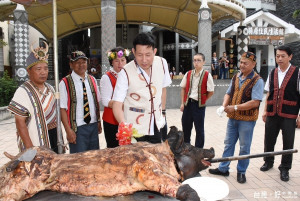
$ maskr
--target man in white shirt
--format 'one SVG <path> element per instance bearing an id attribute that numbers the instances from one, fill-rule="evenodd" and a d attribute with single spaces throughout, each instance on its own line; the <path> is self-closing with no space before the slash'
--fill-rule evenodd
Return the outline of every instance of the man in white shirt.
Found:
<path id="1" fill-rule="evenodd" d="M 166 87 L 170 85 L 171 81 L 166 60 L 155 55 L 157 51 L 155 47 L 155 40 L 154 36 L 148 33 L 139 33 L 133 41 L 133 46 L 132 51 L 136 59 L 125 65 L 123 70 L 119 73 L 113 97 L 114 104 L 113 105 L 113 112 L 116 119 L 119 123 L 123 122 L 132 123 L 134 128 L 136 128 L 138 132 L 144 136 L 136 139 L 139 141 L 147 141 L 153 143 L 161 143 L 161 135 L 160 130 L 165 124 L 165 117 L 164 119 L 166 100 Z M 124 102 L 124 109 L 122 107 Z"/>
<path id="2" fill-rule="evenodd" d="M 71 52 L 70 62 L 70 66 L 72 70 L 71 74 L 63 78 L 59 85 L 60 97 L 61 119 L 65 129 L 70 149 L 70 153 L 76 153 L 91 150 L 99 149 L 99 140 L 98 136 L 102 131 L 99 106 L 100 95 L 96 80 L 93 76 L 87 74 L 87 58 L 83 52 L 79 51 Z"/>
<path id="3" fill-rule="evenodd" d="M 300 106 L 299 83 L 299 68 L 292 66 L 290 62 L 293 56 L 290 48 L 286 46 L 279 46 L 276 50 L 276 62 L 279 66 L 272 70 L 269 75 L 264 89 L 268 92 L 266 96 L 266 101 L 263 116 L 263 120 L 265 124 L 264 152 L 270 152 L 274 151 L 274 147 L 280 130 L 282 130 L 283 150 L 289 149 L 293 149 L 294 145 L 295 131 L 295 127 L 300 128 L 300 118 L 298 114 Z M 289 181 L 289 170 L 292 166 L 292 154 L 282 155 L 281 163 L 279 167 L 280 173 L 280 179 L 283 181 Z M 265 163 L 263 165 L 260 169 L 262 171 L 267 171 L 273 167 L 274 160 L 274 156 L 264 158 Z"/>
<path id="4" fill-rule="evenodd" d="M 184 139 L 185 143 L 191 143 L 191 133 L 194 122 L 196 132 L 195 147 L 203 148 L 204 144 L 205 137 L 204 130 L 204 121 L 205 117 L 206 101 L 213 95 L 214 91 L 214 86 L 213 79 L 210 73 L 202 68 L 205 63 L 205 56 L 201 53 L 194 54 L 193 63 L 195 69 L 187 72 L 183 78 L 180 84 L 181 90 L 181 104 L 180 109 L 183 113 L 182 118 L 182 126 L 184 134 Z"/>

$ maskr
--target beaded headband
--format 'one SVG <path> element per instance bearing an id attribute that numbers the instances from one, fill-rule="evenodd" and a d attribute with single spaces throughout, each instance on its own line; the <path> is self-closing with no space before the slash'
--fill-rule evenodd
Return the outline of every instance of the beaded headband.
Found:
<path id="1" fill-rule="evenodd" d="M 253 61 L 256 61 L 256 55 L 252 52 L 244 52 L 241 57 L 244 57 L 249 59 Z"/>

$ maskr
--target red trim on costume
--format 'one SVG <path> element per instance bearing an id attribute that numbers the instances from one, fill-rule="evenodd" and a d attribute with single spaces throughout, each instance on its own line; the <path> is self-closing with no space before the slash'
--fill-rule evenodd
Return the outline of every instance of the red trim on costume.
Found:
<path id="1" fill-rule="evenodd" d="M 188 98 L 188 94 L 190 87 L 190 79 L 192 70 L 190 70 L 187 75 L 186 85 L 185 89 L 184 98 L 184 104 Z"/>
<path id="2" fill-rule="evenodd" d="M 136 119 L 136 123 L 139 124 L 141 124 L 139 122 L 139 118 L 143 117 L 145 115 L 143 114 L 139 115 L 138 115 Z"/>
<path id="3" fill-rule="evenodd" d="M 201 87 L 201 96 L 199 96 L 199 85 L 198 88 L 198 101 L 201 101 L 201 105 L 204 105 L 206 103 L 207 97 L 207 87 L 208 73 L 209 75 L 208 71 L 204 71 L 204 76 L 202 80 Z M 191 86 L 190 85 L 190 80 L 192 72 L 192 70 L 190 70 L 187 75 L 187 79 L 186 84 L 184 96 L 184 103 L 186 102 L 188 98 L 188 94 Z M 200 82 L 201 80 L 201 73 L 200 76 Z"/>
<path id="4" fill-rule="evenodd" d="M 282 82 L 280 89 L 279 90 L 278 79 L 278 68 L 276 68 L 275 67 L 273 76 L 274 76 L 273 82 L 274 90 L 272 100 L 267 100 L 267 104 L 269 105 L 273 105 L 273 111 L 271 112 L 267 112 L 267 116 L 273 116 L 277 113 L 278 115 L 282 117 L 295 119 L 298 117 L 298 113 L 297 115 L 285 113 L 284 114 L 282 110 L 284 105 L 295 106 L 297 106 L 297 101 L 288 100 L 284 100 L 285 91 L 288 83 L 293 75 L 296 68 L 295 66 L 291 66 L 287 73 L 286 74 L 283 81 Z M 270 87 L 271 85 L 271 80 L 269 85 Z M 272 77 L 272 72 L 271 75 Z"/>
<path id="5" fill-rule="evenodd" d="M 132 93 L 131 92 L 130 97 L 136 101 L 139 101 L 140 99 L 140 95 L 139 95 L 136 93 Z"/>
<path id="6" fill-rule="evenodd" d="M 206 103 L 207 97 L 207 85 L 208 75 L 208 71 L 205 71 L 205 73 L 202 81 L 201 88 L 201 105 L 204 105 Z M 199 97 L 199 92 L 198 95 Z"/>
<path id="7" fill-rule="evenodd" d="M 104 107 L 104 110 L 102 118 L 103 120 L 104 121 L 111 124 L 116 125 L 118 125 L 118 121 L 115 119 L 112 108 L 106 107 Z M 109 71 L 110 72 L 106 72 L 106 74 L 109 78 L 112 85 L 113 91 L 114 92 L 115 87 L 117 79 L 115 75 Z"/>

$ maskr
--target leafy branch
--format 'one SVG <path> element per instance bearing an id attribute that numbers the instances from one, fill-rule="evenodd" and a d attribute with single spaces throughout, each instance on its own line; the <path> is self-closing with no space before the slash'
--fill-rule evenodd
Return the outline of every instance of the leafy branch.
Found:
<path id="1" fill-rule="evenodd" d="M 2 39 L 0 39 L 0 48 L 4 47 L 5 46 L 9 44 L 7 43 Z"/>
<path id="2" fill-rule="evenodd" d="M 300 9 L 298 9 L 294 11 L 293 14 L 293 18 L 297 18 L 300 13 Z"/>

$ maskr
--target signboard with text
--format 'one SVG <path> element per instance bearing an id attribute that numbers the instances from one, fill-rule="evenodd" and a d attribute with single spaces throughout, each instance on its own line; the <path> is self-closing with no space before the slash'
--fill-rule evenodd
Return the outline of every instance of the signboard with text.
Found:
<path id="1" fill-rule="evenodd" d="M 284 39 L 285 29 L 282 27 L 247 27 L 248 34 L 249 38 L 249 45 L 275 45 L 273 46 L 283 45 L 284 43 Z"/>

